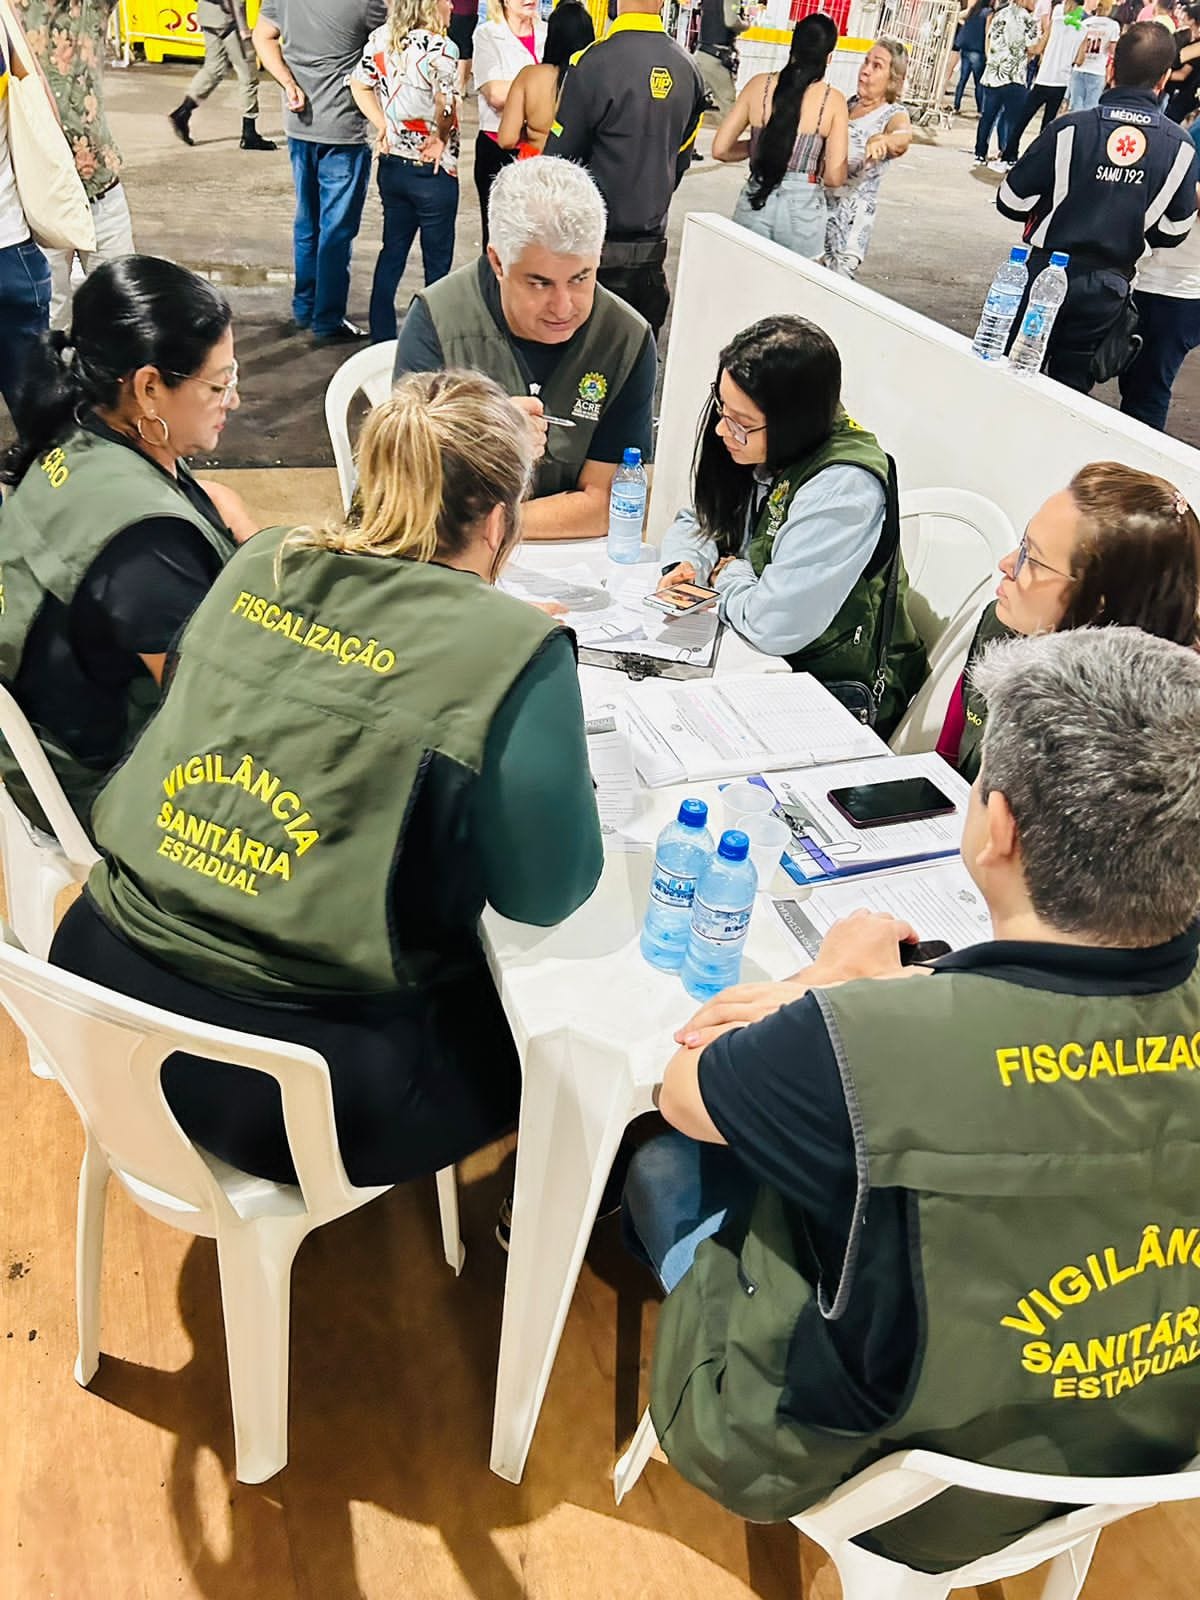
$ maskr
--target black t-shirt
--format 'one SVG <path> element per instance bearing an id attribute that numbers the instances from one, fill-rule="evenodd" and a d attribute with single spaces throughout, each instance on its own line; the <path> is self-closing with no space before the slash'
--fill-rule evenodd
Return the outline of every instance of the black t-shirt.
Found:
<path id="1" fill-rule="evenodd" d="M 698 1064 L 701 1100 L 715 1126 L 755 1179 L 779 1191 L 786 1204 L 800 1260 L 831 1302 L 838 1287 L 857 1190 L 854 1144 L 838 1067 L 821 1011 L 811 994 L 754 1025 L 722 1035 L 705 1049 Z M 905 1190 L 872 1188 L 860 1236 L 852 1289 L 844 1316 L 832 1323 L 814 1313 L 795 1341 L 785 1409 L 799 1419 L 819 1425 L 870 1431 L 896 1413 L 917 1351 L 918 1327 L 912 1251 L 916 1251 L 916 1211 Z M 947 956 L 935 963 L 940 970 L 974 971 L 1014 986 L 1075 995 L 1123 995 L 1162 992 L 1183 982 L 1194 968 L 1200 943 L 1199 923 L 1175 939 L 1151 949 L 1123 950 L 1022 942 L 992 942 Z M 938 982 L 937 976 L 907 981 Z"/>
<path id="2" fill-rule="evenodd" d="M 1180 59 L 1183 49 L 1195 42 L 1188 27 L 1175 31 L 1176 55 L 1175 70 L 1186 70 L 1188 76 L 1180 82 L 1170 84 L 1165 113 L 1171 121 L 1180 124 L 1196 109 L 1198 96 L 1200 92 L 1200 62 L 1193 61 L 1184 65 Z"/>
<path id="3" fill-rule="evenodd" d="M 657 356 L 654 337 L 649 330 L 630 375 L 618 391 L 609 397 L 588 449 L 588 459 L 603 463 L 620 463 L 626 446 L 640 449 L 644 463 L 653 461 L 653 404 L 657 373 Z M 569 354 L 587 326 L 578 330 L 565 344 L 549 344 L 517 338 L 509 330 L 503 316 L 497 280 L 485 258 L 478 265 L 480 286 L 489 310 L 512 347 L 527 384 L 547 385 L 560 361 Z M 424 303 L 415 298 L 406 313 L 399 335 L 394 373 L 396 380 L 410 372 L 440 371 L 446 363 L 433 321 Z"/>
<path id="4" fill-rule="evenodd" d="M 139 656 L 166 653 L 222 568 L 218 554 L 189 521 L 160 514 L 134 523 L 111 540 L 88 569 L 69 608 L 48 595 L 28 635 L 13 693 L 32 724 L 57 738 L 84 764 L 107 772 L 125 755 L 128 689 L 133 680 L 143 678 L 151 694 L 153 681 Z M 232 537 L 210 498 L 189 474 L 183 473 L 174 482 L 190 504 L 233 544 Z M 137 447 L 95 418 L 86 425 L 97 436 L 131 450 Z"/>

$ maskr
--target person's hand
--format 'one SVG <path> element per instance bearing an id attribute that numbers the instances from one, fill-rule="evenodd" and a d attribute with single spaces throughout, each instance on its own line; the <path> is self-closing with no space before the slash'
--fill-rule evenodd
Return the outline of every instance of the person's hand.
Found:
<path id="1" fill-rule="evenodd" d="M 446 148 L 446 142 L 435 135 L 429 135 L 422 146 L 419 159 L 424 164 L 432 164 L 434 169 L 435 173 L 440 171 L 442 157 Z"/>
<path id="2" fill-rule="evenodd" d="M 527 416 L 534 450 L 534 460 L 540 460 L 545 453 L 549 425 L 544 421 L 544 407 L 541 399 L 535 396 L 512 396 L 512 403 Z"/>
<path id="3" fill-rule="evenodd" d="M 709 587 L 715 586 L 716 579 L 727 566 L 736 559 L 734 556 L 730 555 L 721 558 L 713 567 L 709 577 Z"/>
<path id="4" fill-rule="evenodd" d="M 285 98 L 287 109 L 297 115 L 305 108 L 306 98 L 304 90 L 293 80 L 285 86 Z"/>
<path id="5" fill-rule="evenodd" d="M 658 580 L 657 592 L 663 592 L 683 583 L 695 582 L 697 575 L 696 569 L 690 562 L 684 561 L 678 564 Z"/>
<path id="6" fill-rule="evenodd" d="M 870 911 L 863 908 L 850 914 L 833 925 L 823 939 L 818 959 L 807 975 L 813 986 L 864 978 L 905 976 L 909 970 L 901 966 L 900 944 L 918 942 L 919 936 L 910 924 L 890 914 Z"/>
<path id="7" fill-rule="evenodd" d="M 720 1034 L 731 1028 L 756 1022 L 798 999 L 802 998 L 810 986 L 810 969 L 789 979 L 777 982 L 741 984 L 728 988 L 710 1000 L 682 1027 L 674 1035 L 675 1042 L 687 1048 L 701 1049 Z"/>
<path id="8" fill-rule="evenodd" d="M 887 160 L 889 156 L 889 148 L 885 134 L 874 134 L 867 141 L 864 154 L 866 163 L 877 163 Z"/>

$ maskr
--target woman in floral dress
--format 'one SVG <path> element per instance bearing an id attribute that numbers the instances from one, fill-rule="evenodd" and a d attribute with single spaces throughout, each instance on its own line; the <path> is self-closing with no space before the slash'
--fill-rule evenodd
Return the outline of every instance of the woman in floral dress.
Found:
<path id="1" fill-rule="evenodd" d="M 912 129 L 907 111 L 897 103 L 906 72 L 907 58 L 904 46 L 894 40 L 881 39 L 872 46 L 859 72 L 857 94 L 849 100 L 849 143 L 848 180 L 840 188 L 826 190 L 828 208 L 824 264 L 839 275 L 854 278 L 865 256 L 875 221 L 878 191 L 883 175 L 883 164 L 904 155 L 911 143 Z"/>

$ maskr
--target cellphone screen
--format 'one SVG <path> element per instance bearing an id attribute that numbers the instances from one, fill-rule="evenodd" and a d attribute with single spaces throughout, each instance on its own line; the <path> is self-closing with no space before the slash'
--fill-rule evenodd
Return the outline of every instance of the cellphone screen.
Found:
<path id="1" fill-rule="evenodd" d="M 829 798 L 852 822 L 861 827 L 876 826 L 904 819 L 953 813 L 954 805 L 929 779 L 922 777 L 855 786 L 829 792 Z"/>
<path id="2" fill-rule="evenodd" d="M 692 582 L 682 582 L 670 588 L 657 592 L 651 597 L 656 605 L 669 612 L 682 614 L 698 609 L 716 600 L 718 595 L 717 591 Z"/>

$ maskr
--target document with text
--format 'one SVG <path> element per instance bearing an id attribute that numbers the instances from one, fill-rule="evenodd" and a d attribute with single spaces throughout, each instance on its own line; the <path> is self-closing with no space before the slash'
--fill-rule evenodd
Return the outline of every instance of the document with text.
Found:
<path id="1" fill-rule="evenodd" d="M 889 913 L 910 923 L 922 941 L 943 940 L 955 951 L 991 939 L 992 929 L 986 902 L 959 859 L 899 870 L 882 877 L 819 886 L 803 901 L 775 899 L 775 908 L 802 952 L 810 959 L 816 959 L 823 936 L 835 922 L 860 908 Z"/>

